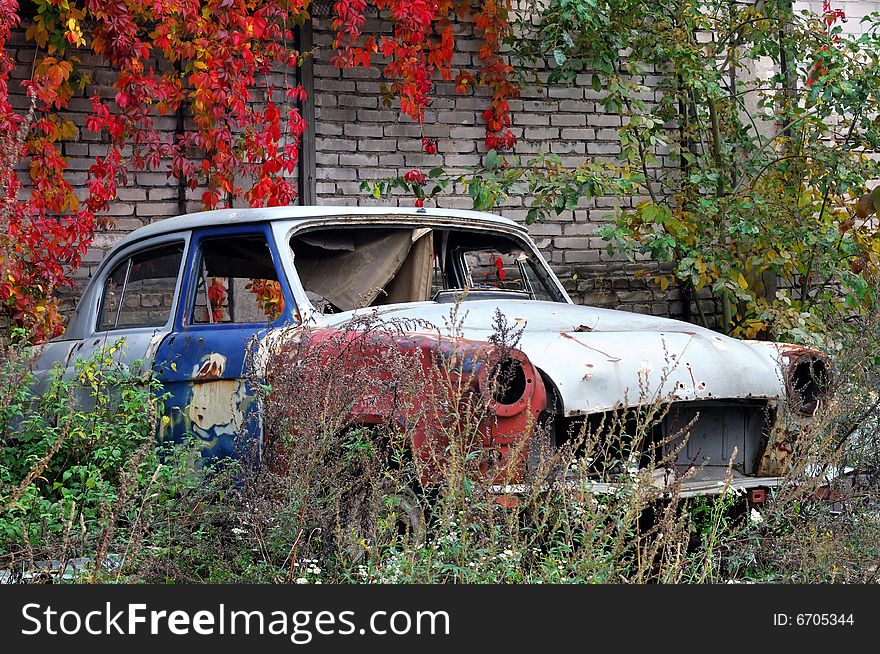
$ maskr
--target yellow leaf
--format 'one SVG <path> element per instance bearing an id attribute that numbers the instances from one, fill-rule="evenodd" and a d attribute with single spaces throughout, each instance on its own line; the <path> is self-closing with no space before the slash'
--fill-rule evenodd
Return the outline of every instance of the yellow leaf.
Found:
<path id="1" fill-rule="evenodd" d="M 740 273 L 741 274 L 738 274 L 737 282 L 741 288 L 746 289 L 748 289 L 748 283 L 744 276 Z"/>

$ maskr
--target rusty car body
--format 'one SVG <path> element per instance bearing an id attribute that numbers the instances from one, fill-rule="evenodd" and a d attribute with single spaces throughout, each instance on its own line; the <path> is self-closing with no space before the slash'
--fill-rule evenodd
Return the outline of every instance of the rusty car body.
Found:
<path id="1" fill-rule="evenodd" d="M 305 325 L 331 333 L 368 312 L 389 319 L 411 319 L 437 326 L 435 334 L 411 333 L 400 341 L 429 355 L 454 347 L 487 348 L 496 311 L 523 329 L 521 338 L 511 355 L 516 361 L 519 386 L 491 405 L 492 420 L 486 426 L 486 447 L 506 447 L 527 435 L 527 425 L 541 421 L 549 427 L 550 448 L 560 448 L 579 426 L 613 412 L 660 401 L 671 407 L 660 428 L 667 436 L 686 426 L 690 436 L 674 463 L 683 469 L 700 468 L 683 487 L 686 494 L 717 493 L 720 483 L 739 488 L 767 488 L 776 484 L 788 465 L 799 421 L 811 419 L 829 370 L 822 354 L 785 344 L 736 340 L 686 322 L 574 304 L 523 226 L 498 216 L 470 211 L 344 207 L 281 207 L 264 209 L 230 209 L 169 218 L 134 231 L 117 244 L 97 270 L 63 336 L 43 346 L 37 365 L 38 377 L 58 365 L 71 371 L 74 361 L 125 337 L 127 347 L 115 356 L 144 360 L 168 393 L 159 431 L 161 441 L 178 441 L 187 433 L 197 436 L 207 457 L 235 455 L 238 435 L 262 439 L 260 409 L 246 369 L 248 346 L 256 341 L 265 358 L 278 349 L 278 337 Z M 455 335 L 442 325 L 454 302 L 462 304 L 462 320 Z M 515 486 L 506 482 L 497 492 L 510 492 Z M 527 482 L 527 471 L 513 481 Z"/>

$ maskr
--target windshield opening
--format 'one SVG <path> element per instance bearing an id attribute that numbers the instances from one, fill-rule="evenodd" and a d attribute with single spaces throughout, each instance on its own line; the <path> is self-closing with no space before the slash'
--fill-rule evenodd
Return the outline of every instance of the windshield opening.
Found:
<path id="1" fill-rule="evenodd" d="M 399 303 L 427 301 L 447 302 L 501 297 L 563 302 L 564 298 L 552 282 L 552 274 L 527 244 L 498 233 L 422 227 L 335 227 L 310 231 L 292 236 L 290 244 L 297 273 L 311 303 L 321 313 L 333 313 L 367 307 Z"/>

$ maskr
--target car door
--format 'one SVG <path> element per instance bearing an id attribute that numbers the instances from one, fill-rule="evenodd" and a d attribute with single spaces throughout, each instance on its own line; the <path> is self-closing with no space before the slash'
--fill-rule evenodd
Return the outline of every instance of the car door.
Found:
<path id="1" fill-rule="evenodd" d="M 35 371 L 37 379 L 35 388 L 39 394 L 45 389 L 53 367 L 60 364 L 67 379 L 76 375 L 77 360 L 88 358 L 98 351 L 111 352 L 115 362 L 130 363 L 139 359 L 149 370 L 159 344 L 172 329 L 189 233 L 185 232 L 141 241 L 113 253 L 101 267 L 84 294 L 65 336 L 43 346 Z M 79 400 L 88 403 L 87 391 L 83 388 Z M 116 347 L 121 340 L 122 346 Z"/>
<path id="2" fill-rule="evenodd" d="M 277 248 L 268 225 L 259 223 L 194 231 L 185 267 L 186 272 L 173 331 L 160 344 L 153 368 L 167 395 L 159 431 L 160 442 L 179 442 L 188 435 L 195 437 L 204 457 L 216 458 L 258 455 L 262 444 L 262 432 L 253 385 L 248 378 L 248 356 L 261 336 L 270 329 L 293 323 L 295 304 L 281 266 Z"/>

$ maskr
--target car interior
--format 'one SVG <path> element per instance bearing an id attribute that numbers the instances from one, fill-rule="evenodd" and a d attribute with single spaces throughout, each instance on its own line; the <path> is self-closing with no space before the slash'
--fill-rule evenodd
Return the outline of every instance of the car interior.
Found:
<path id="1" fill-rule="evenodd" d="M 425 227 L 358 227 L 319 228 L 294 235 L 290 241 L 295 267 L 311 304 L 321 313 L 333 313 L 371 306 L 424 301 L 448 302 L 499 297 L 557 301 L 563 300 L 540 261 L 525 246 L 502 234 L 462 229 L 444 229 Z"/>

